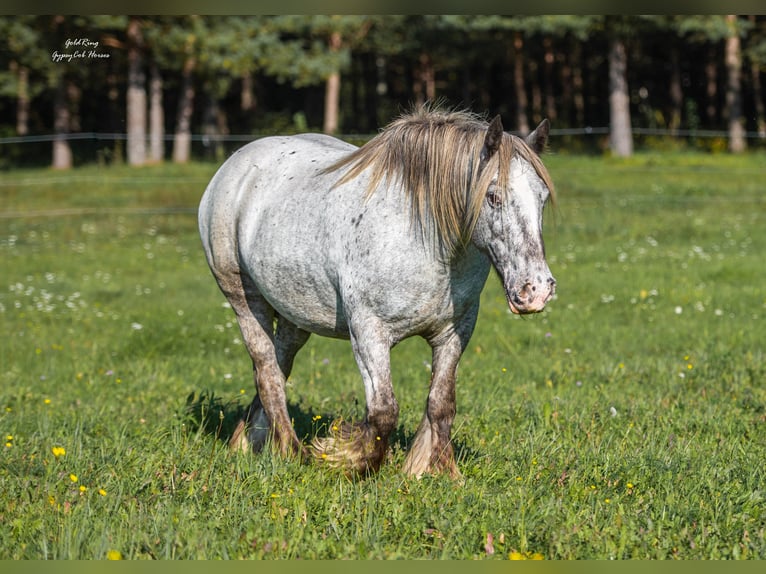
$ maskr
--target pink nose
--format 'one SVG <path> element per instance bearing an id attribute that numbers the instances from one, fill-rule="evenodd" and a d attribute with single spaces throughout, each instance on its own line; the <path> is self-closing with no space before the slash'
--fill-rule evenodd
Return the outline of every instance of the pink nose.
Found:
<path id="1" fill-rule="evenodd" d="M 544 309 L 547 303 L 553 296 L 555 292 L 556 281 L 551 275 L 545 281 L 531 282 L 527 282 L 519 289 L 508 294 L 508 301 L 511 311 L 517 314 L 524 314 L 540 312 Z"/>

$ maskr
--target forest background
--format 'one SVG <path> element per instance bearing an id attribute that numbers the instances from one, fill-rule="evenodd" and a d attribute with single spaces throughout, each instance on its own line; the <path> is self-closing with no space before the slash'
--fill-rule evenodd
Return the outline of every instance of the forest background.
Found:
<path id="1" fill-rule="evenodd" d="M 495 16 L 468 15 L 134 16 L 0 16 L 0 169 L 48 164 L 60 170 L 87 163 L 139 165 L 167 161 L 183 163 L 195 158 L 219 161 L 244 142 L 268 134 L 313 131 L 338 134 L 359 144 L 411 105 L 437 101 L 487 114 L 501 114 L 507 130 L 524 134 L 544 117 L 551 119 L 558 150 L 604 152 L 620 156 L 632 155 L 634 147 L 690 147 L 735 153 L 766 145 L 763 81 L 766 70 L 766 15 L 595 16 L 577 15 Z"/>

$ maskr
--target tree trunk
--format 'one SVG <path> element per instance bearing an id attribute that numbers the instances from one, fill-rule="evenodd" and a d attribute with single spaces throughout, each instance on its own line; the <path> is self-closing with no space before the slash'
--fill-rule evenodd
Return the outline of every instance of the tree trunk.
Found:
<path id="1" fill-rule="evenodd" d="M 672 135 L 676 136 L 680 128 L 682 119 L 683 93 L 681 82 L 681 73 L 679 51 L 677 46 L 673 46 L 670 53 L 671 67 L 670 92 L 671 106 L 671 111 L 668 126 Z"/>
<path id="2" fill-rule="evenodd" d="M 163 80 L 156 63 L 152 63 L 150 70 L 150 80 L 149 89 L 150 93 L 149 114 L 150 148 L 150 161 L 154 163 L 161 163 L 164 159 L 164 120 L 163 97 Z"/>
<path id="3" fill-rule="evenodd" d="M 136 18 L 130 18 L 127 31 L 128 43 L 128 76 L 127 99 L 127 157 L 129 165 L 143 165 L 146 161 L 146 135 L 147 113 L 146 90 L 146 78 L 144 70 L 142 53 L 143 43 L 140 21 Z"/>
<path id="4" fill-rule="evenodd" d="M 531 100 L 532 124 L 535 125 L 539 123 L 542 119 L 542 95 L 539 78 L 538 63 L 533 59 L 528 59 L 528 69 L 527 82 L 528 84 L 531 77 L 531 85 L 530 89 L 531 93 Z"/>
<path id="5" fill-rule="evenodd" d="M 462 102 L 467 103 L 472 101 L 473 85 L 471 64 L 465 60 L 462 65 L 461 78 L 461 94 Z"/>
<path id="6" fill-rule="evenodd" d="M 616 36 L 611 38 L 609 50 L 609 88 L 610 118 L 610 150 L 617 157 L 627 157 L 632 155 L 633 147 L 629 95 L 627 79 L 627 59 L 625 46 L 622 40 Z"/>
<path id="7" fill-rule="evenodd" d="M 726 103 L 728 115 L 729 150 L 733 153 L 742 153 L 746 148 L 745 131 L 743 123 L 742 110 L 741 76 L 742 60 L 740 41 L 737 25 L 737 15 L 727 15 L 727 21 L 729 28 L 729 35 L 726 40 L 725 60 L 727 72 L 727 84 Z"/>
<path id="8" fill-rule="evenodd" d="M 108 131 L 112 133 L 117 133 L 123 130 L 124 110 L 120 100 L 121 96 L 117 74 L 113 72 L 109 72 L 106 78 L 108 105 L 108 119 L 109 117 Z M 108 156 L 113 164 L 122 164 L 124 160 L 124 139 L 115 138 L 111 152 L 107 152 L 107 158 Z"/>
<path id="9" fill-rule="evenodd" d="M 251 72 L 245 72 L 242 76 L 241 80 L 240 103 L 240 109 L 244 112 L 250 112 L 256 107 L 256 101 L 253 84 L 253 77 Z"/>
<path id="10" fill-rule="evenodd" d="M 526 92 L 526 88 L 524 76 L 524 57 L 522 52 L 523 46 L 523 37 L 521 32 L 516 32 L 514 37 L 513 50 L 514 86 L 516 100 L 516 125 L 518 132 L 525 136 L 529 133 L 529 125 L 527 115 L 528 102 Z"/>
<path id="11" fill-rule="evenodd" d="M 413 89 L 416 105 L 421 106 L 427 101 L 432 102 L 435 100 L 435 72 L 432 59 L 429 53 L 425 52 L 421 52 L 419 56 L 415 74 Z"/>
<path id="12" fill-rule="evenodd" d="M 338 128 L 338 122 L 341 78 L 340 71 L 335 69 L 326 80 L 325 93 L 323 131 L 326 134 L 333 134 L 337 132 Z M 330 37 L 329 42 L 329 47 L 331 52 L 336 52 L 340 50 L 342 38 L 339 32 L 333 32 Z"/>
<path id="13" fill-rule="evenodd" d="M 757 131 L 759 138 L 766 138 L 766 111 L 764 105 L 762 87 L 760 76 L 760 65 L 753 59 L 751 59 L 750 66 L 753 96 L 755 106 Z M 756 24 L 756 17 L 752 14 L 749 18 L 754 27 Z"/>
<path id="14" fill-rule="evenodd" d="M 173 161 L 176 163 L 185 163 L 189 161 L 191 153 L 191 122 L 194 104 L 195 91 L 193 81 L 193 74 L 196 64 L 196 59 L 191 55 L 186 58 L 183 69 L 181 95 L 179 100 L 173 150 Z"/>
<path id="15" fill-rule="evenodd" d="M 209 156 L 219 162 L 224 158 L 224 151 L 222 138 L 228 131 L 225 114 L 221 108 L 216 98 L 210 96 L 204 111 L 203 125 L 204 145 Z"/>
<path id="16" fill-rule="evenodd" d="M 760 67 L 756 62 L 751 62 L 751 72 L 753 95 L 755 103 L 757 128 L 758 138 L 766 138 L 766 111 L 764 106 L 762 86 L 760 78 Z"/>
<path id="17" fill-rule="evenodd" d="M 30 107 L 29 90 L 29 69 L 23 65 L 18 68 L 17 75 L 18 79 L 17 104 L 16 123 L 16 131 L 19 136 L 27 135 L 29 128 L 29 111 Z"/>
<path id="18" fill-rule="evenodd" d="M 709 46 L 707 62 L 705 66 L 706 86 L 706 117 L 709 129 L 717 126 L 717 117 L 718 107 L 717 103 L 718 93 L 717 62 L 715 46 Z"/>
<path id="19" fill-rule="evenodd" d="M 70 116 L 69 103 L 67 99 L 67 92 L 66 81 L 62 74 L 58 79 L 55 95 L 54 104 L 54 125 L 55 137 L 53 143 L 53 148 L 52 169 L 70 169 L 72 166 L 72 154 L 70 145 L 67 136 L 70 130 Z"/>
<path id="20" fill-rule="evenodd" d="M 69 80 L 67 84 L 67 104 L 69 108 L 69 132 L 74 133 L 80 132 L 82 128 L 80 112 L 80 103 L 82 96 L 82 89 L 73 80 Z"/>
<path id="21" fill-rule="evenodd" d="M 574 96 L 573 96 L 575 112 L 576 126 L 584 126 L 585 122 L 585 109 L 584 86 L 582 67 L 582 49 L 580 41 L 575 41 L 572 53 L 572 79 Z"/>
<path id="22" fill-rule="evenodd" d="M 327 78 L 325 88 L 325 100 L 324 109 L 323 132 L 326 134 L 335 134 L 338 129 L 339 99 L 340 97 L 340 73 L 335 71 Z"/>
<path id="23" fill-rule="evenodd" d="M 364 95 L 361 115 L 363 119 L 361 128 L 368 132 L 373 132 L 378 128 L 376 112 L 379 108 L 378 101 L 377 81 L 378 73 L 375 55 L 371 53 L 363 56 L 364 70 Z"/>
<path id="24" fill-rule="evenodd" d="M 543 39 L 543 44 L 545 48 L 544 63 L 544 83 L 545 105 L 545 115 L 550 121 L 555 123 L 557 115 L 556 103 L 554 93 L 554 84 L 553 80 L 554 76 L 553 72 L 555 60 L 555 56 L 553 48 L 553 42 L 549 35 Z"/>

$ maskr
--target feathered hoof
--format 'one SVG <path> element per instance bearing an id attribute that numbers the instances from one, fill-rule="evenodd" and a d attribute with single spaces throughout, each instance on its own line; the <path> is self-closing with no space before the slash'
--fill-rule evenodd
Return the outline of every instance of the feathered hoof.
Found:
<path id="1" fill-rule="evenodd" d="M 249 424 L 244 420 L 240 420 L 229 441 L 229 447 L 232 452 L 237 452 L 257 454 L 269 445 L 277 454 L 286 458 L 296 457 L 302 462 L 307 462 L 312 458 L 308 449 L 303 446 L 297 439 L 289 435 L 285 436 L 283 441 L 281 435 L 272 436 L 267 427 Z"/>
<path id="2" fill-rule="evenodd" d="M 363 423 L 354 424 L 340 421 L 336 421 L 330 427 L 330 436 L 324 437 L 316 437 L 312 440 L 311 449 L 314 459 L 323 465 L 342 471 L 348 476 L 357 475 L 364 476 L 375 473 L 380 467 L 385 457 L 387 449 L 387 439 L 375 434 L 369 426 Z"/>
<path id="3" fill-rule="evenodd" d="M 463 479 L 455 461 L 453 449 L 449 441 L 441 445 L 432 443 L 431 430 L 427 428 L 418 432 L 404 463 L 403 472 L 407 475 L 420 479 L 425 475 L 433 475 L 446 474 L 454 480 L 459 481 Z"/>

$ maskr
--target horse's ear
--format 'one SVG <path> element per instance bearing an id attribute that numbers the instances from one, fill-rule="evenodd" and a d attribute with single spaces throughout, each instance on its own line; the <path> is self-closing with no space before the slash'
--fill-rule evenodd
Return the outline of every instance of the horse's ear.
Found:
<path id="1" fill-rule="evenodd" d="M 526 142 L 539 156 L 544 150 L 547 143 L 550 125 L 548 119 L 543 119 L 536 129 L 526 137 Z"/>
<path id="2" fill-rule="evenodd" d="M 503 128 L 500 115 L 496 115 L 488 127 L 484 142 L 484 146 L 482 152 L 482 159 L 485 160 L 493 155 L 499 149 L 503 136 Z"/>

